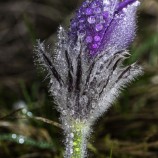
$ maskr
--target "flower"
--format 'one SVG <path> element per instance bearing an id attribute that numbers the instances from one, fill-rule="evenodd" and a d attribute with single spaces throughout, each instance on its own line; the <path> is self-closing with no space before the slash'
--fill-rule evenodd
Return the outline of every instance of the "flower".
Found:
<path id="1" fill-rule="evenodd" d="M 136 12 L 138 5 L 139 7 L 140 2 L 136 0 L 125 0 L 121 2 L 118 0 L 88 0 L 84 2 L 83 2 L 82 6 L 78 9 L 75 16 L 71 21 L 71 23 L 69 33 L 70 39 L 75 45 L 78 35 L 78 34 L 83 35 L 84 35 L 84 42 L 88 49 L 90 54 L 93 55 L 97 54 L 104 50 L 114 49 L 118 51 L 118 50 L 122 50 L 127 48 L 133 39 L 135 34 L 136 22 Z"/>
<path id="2" fill-rule="evenodd" d="M 136 11 L 139 4 L 138 0 L 124 0 L 120 2 L 119 0 L 86 0 L 78 10 L 75 16 L 71 21 L 70 28 L 67 32 L 61 25 L 58 32 L 58 41 L 55 49 L 53 53 L 48 46 L 46 48 L 43 42 L 38 41 L 35 51 L 36 53 L 37 61 L 46 71 L 50 80 L 50 91 L 57 105 L 57 109 L 61 115 L 61 119 L 64 131 L 67 138 L 65 143 L 66 147 L 65 158 L 77 157 L 81 158 L 85 157 L 87 138 L 89 134 L 90 128 L 97 118 L 101 116 L 111 105 L 119 95 L 122 88 L 132 81 L 138 76 L 142 74 L 142 68 L 135 63 L 124 67 L 123 62 L 130 55 L 126 49 L 132 41 L 134 37 L 136 25 Z"/>

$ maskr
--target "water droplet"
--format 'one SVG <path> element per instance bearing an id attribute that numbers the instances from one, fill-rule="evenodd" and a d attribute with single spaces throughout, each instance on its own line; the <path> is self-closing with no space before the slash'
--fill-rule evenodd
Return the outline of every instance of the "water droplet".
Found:
<path id="1" fill-rule="evenodd" d="M 103 4 L 106 5 L 110 5 L 110 1 L 108 0 L 103 0 Z"/>
<path id="2" fill-rule="evenodd" d="M 67 110 L 63 110 L 62 113 L 63 115 L 67 115 Z"/>
<path id="3" fill-rule="evenodd" d="M 53 82 L 52 78 L 50 81 L 51 85 Z"/>
<path id="4" fill-rule="evenodd" d="M 69 139 L 67 137 L 65 141 L 66 141 L 67 144 L 69 141 Z"/>
<path id="5" fill-rule="evenodd" d="M 74 138 L 74 134 L 72 133 L 70 133 L 70 137 L 73 138 Z"/>
<path id="6" fill-rule="evenodd" d="M 12 138 L 15 139 L 17 138 L 17 135 L 16 134 L 12 134 Z"/>
<path id="7" fill-rule="evenodd" d="M 32 112 L 27 112 L 27 116 L 32 117 L 33 116 Z"/>
<path id="8" fill-rule="evenodd" d="M 71 110 L 70 115 L 74 115 L 75 111 L 73 110 Z"/>
<path id="9" fill-rule="evenodd" d="M 23 137 L 20 137 L 18 141 L 20 144 L 23 144 L 25 140 L 24 139 Z"/>
<path id="10" fill-rule="evenodd" d="M 123 8 L 122 10 L 125 14 L 127 12 L 127 8 Z"/>
<path id="11" fill-rule="evenodd" d="M 93 8 L 97 7 L 97 3 L 95 2 L 94 1 L 91 5 L 92 9 Z"/>
<path id="12" fill-rule="evenodd" d="M 91 15 L 93 12 L 94 11 L 90 8 L 87 8 L 85 12 L 86 15 Z"/>
<path id="13" fill-rule="evenodd" d="M 90 18 L 89 16 L 87 20 L 90 24 L 94 24 L 95 22 L 96 21 L 94 16 L 90 16 Z"/>
<path id="14" fill-rule="evenodd" d="M 87 7 L 88 3 L 87 5 L 87 2 L 83 2 L 82 5 L 83 7 Z"/>
<path id="15" fill-rule="evenodd" d="M 92 41 L 93 40 L 91 36 L 87 36 L 86 39 L 86 41 L 87 43 L 91 43 Z"/>
<path id="16" fill-rule="evenodd" d="M 95 103 L 92 103 L 92 108 L 95 108 L 96 107 Z"/>
<path id="17" fill-rule="evenodd" d="M 100 36 L 96 35 L 94 38 L 95 41 L 97 42 L 101 40 Z"/>
<path id="18" fill-rule="evenodd" d="M 99 23 L 105 23 L 105 21 L 102 15 L 100 15 L 96 17 L 96 22 Z"/>
<path id="19" fill-rule="evenodd" d="M 104 19 L 102 15 L 101 15 L 97 18 L 101 21 L 104 20 Z"/>
<path id="20" fill-rule="evenodd" d="M 25 114 L 27 113 L 27 109 L 25 107 L 23 110 L 22 108 L 22 113 Z"/>
<path id="21" fill-rule="evenodd" d="M 133 3 L 133 6 L 137 7 L 141 4 L 139 3 L 141 2 L 137 1 Z"/>
<path id="22" fill-rule="evenodd" d="M 70 149 L 70 154 L 73 154 L 73 149 Z"/>
<path id="23" fill-rule="evenodd" d="M 73 146 L 73 142 L 74 141 L 70 140 L 69 145 L 72 146 Z"/>
<path id="24" fill-rule="evenodd" d="M 79 19 L 81 17 L 81 13 L 79 11 L 80 15 L 79 13 L 77 16 Z"/>
<path id="25" fill-rule="evenodd" d="M 85 18 L 80 18 L 79 21 L 81 23 L 85 22 Z"/>
<path id="26" fill-rule="evenodd" d="M 98 46 L 97 44 L 93 44 L 92 47 L 93 48 L 95 49 L 99 47 Z"/>
<path id="27" fill-rule="evenodd" d="M 94 13 L 98 14 L 101 13 L 101 8 L 98 7 L 94 9 Z"/>
<path id="28" fill-rule="evenodd" d="M 85 28 L 85 25 L 81 24 L 83 25 L 79 25 L 79 29 L 82 30 Z"/>
<path id="29" fill-rule="evenodd" d="M 103 29 L 103 25 L 101 24 L 97 24 L 95 27 L 96 31 L 101 31 Z"/>

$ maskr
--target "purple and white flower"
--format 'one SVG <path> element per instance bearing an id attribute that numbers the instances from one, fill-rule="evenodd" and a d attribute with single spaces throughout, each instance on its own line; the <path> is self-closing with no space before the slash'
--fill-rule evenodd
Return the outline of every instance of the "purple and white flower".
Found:
<path id="1" fill-rule="evenodd" d="M 120 95 L 120 90 L 142 73 L 142 68 L 135 63 L 125 67 L 122 65 L 124 60 L 130 56 L 126 49 L 133 40 L 135 35 L 136 23 L 136 12 L 139 5 L 139 0 L 86 0 L 76 12 L 76 13 L 70 24 L 70 27 L 67 32 L 63 27 L 59 27 L 58 36 L 58 41 L 54 52 L 50 51 L 50 49 L 38 41 L 36 49 L 37 61 L 39 64 L 43 66 L 48 74 L 50 81 L 50 92 L 54 98 L 57 108 L 61 115 L 62 124 L 67 138 L 65 158 L 72 158 L 76 154 L 83 158 L 86 154 L 86 137 L 88 136 L 90 128 L 94 121 L 104 113 L 116 99 Z M 81 142 L 77 144 L 81 145 L 80 146 L 78 151 L 73 147 L 72 142 L 75 142 L 77 137 L 80 137 Z"/>

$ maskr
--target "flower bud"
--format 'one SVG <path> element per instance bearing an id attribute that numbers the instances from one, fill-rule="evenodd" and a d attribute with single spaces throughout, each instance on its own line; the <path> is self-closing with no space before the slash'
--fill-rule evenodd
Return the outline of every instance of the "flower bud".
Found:
<path id="1" fill-rule="evenodd" d="M 65 158 L 80 157 L 84 158 L 86 155 L 87 138 L 89 134 L 91 127 L 96 120 L 98 118 L 110 107 L 117 98 L 122 90 L 125 86 L 143 73 L 142 68 L 135 63 L 127 66 L 123 66 L 123 62 L 129 57 L 129 53 L 125 50 L 133 40 L 135 34 L 136 22 L 136 11 L 139 4 L 138 0 L 122 0 L 124 1 L 116 0 L 86 0 L 78 10 L 75 16 L 71 21 L 70 28 L 68 32 L 62 27 L 59 27 L 58 36 L 58 42 L 57 42 L 54 54 L 49 47 L 45 47 L 44 43 L 39 41 L 38 42 L 35 50 L 37 58 L 37 63 L 43 67 L 46 71 L 50 80 L 50 84 L 49 85 L 51 94 L 54 98 L 54 101 L 59 112 L 66 138 L 65 142 L 66 146 Z M 91 54 L 90 58 L 87 54 Z"/>

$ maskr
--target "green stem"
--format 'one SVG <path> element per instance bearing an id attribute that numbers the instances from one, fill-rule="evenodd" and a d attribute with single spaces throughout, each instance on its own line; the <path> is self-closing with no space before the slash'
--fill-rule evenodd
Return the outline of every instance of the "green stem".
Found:
<path id="1" fill-rule="evenodd" d="M 87 134 L 89 130 L 88 126 L 86 124 L 79 122 L 75 121 L 77 122 L 73 123 L 73 128 L 70 129 L 70 133 L 69 131 L 67 135 L 66 150 L 66 153 L 65 158 L 85 158 L 86 154 L 87 138 Z"/>
<path id="2" fill-rule="evenodd" d="M 85 139 L 83 132 L 81 131 L 83 130 L 78 128 L 77 131 L 74 132 L 73 147 L 73 153 L 71 157 L 72 158 L 83 158 L 84 156 L 84 151 L 85 153 L 84 149 L 85 150 L 83 147 L 85 146 L 85 141 L 86 137 Z"/>

